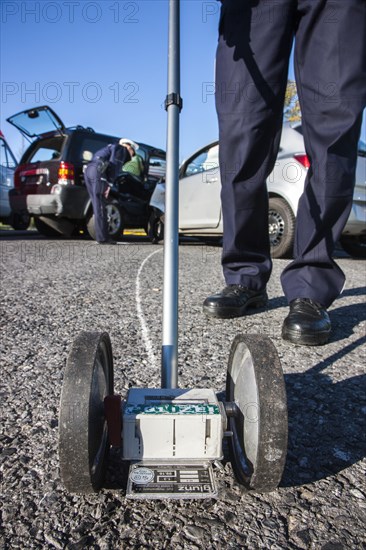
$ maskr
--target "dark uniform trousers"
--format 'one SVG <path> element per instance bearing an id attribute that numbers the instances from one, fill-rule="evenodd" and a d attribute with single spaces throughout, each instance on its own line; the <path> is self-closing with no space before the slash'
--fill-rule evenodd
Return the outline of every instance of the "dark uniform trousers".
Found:
<path id="1" fill-rule="evenodd" d="M 126 148 L 117 143 L 113 143 L 106 146 L 96 152 L 87 167 L 84 176 L 85 182 L 93 207 L 95 224 L 96 240 L 100 242 L 109 240 L 107 213 L 106 210 L 106 200 L 104 194 L 108 187 L 108 185 L 104 179 L 113 183 L 121 170 L 124 163 L 131 159 L 131 157 Z"/>
<path id="2" fill-rule="evenodd" d="M 108 228 L 105 199 L 104 194 L 107 188 L 106 183 L 101 179 L 100 168 L 101 161 L 96 160 L 92 160 L 87 166 L 84 176 L 86 186 L 92 203 L 94 215 L 95 225 L 96 241 L 100 242 L 108 240 L 109 236 L 108 232 Z"/>
<path id="3" fill-rule="evenodd" d="M 311 163 L 302 197 L 299 202 L 293 261 L 284 269 L 281 281 L 287 300 L 308 297 L 328 307 L 344 287 L 345 275 L 332 259 L 334 247 L 348 218 L 352 203 L 358 142 L 363 110 L 366 103 L 366 0 L 223 0 L 216 64 L 216 101 L 219 123 L 220 158 L 224 231 L 222 263 L 226 284 L 242 284 L 253 289 L 261 289 L 266 285 L 272 270 L 268 232 L 268 199 L 265 181 L 272 170 L 277 156 L 283 119 L 283 106 L 291 48 L 295 37 L 295 72 L 302 114 L 302 124 L 306 150 Z"/>

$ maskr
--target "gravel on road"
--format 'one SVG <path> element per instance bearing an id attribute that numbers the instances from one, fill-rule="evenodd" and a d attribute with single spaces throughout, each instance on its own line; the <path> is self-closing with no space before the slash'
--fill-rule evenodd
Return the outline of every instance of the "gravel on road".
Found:
<path id="1" fill-rule="evenodd" d="M 245 548 L 346 550 L 366 547 L 365 427 L 366 423 L 365 326 L 365 262 L 342 255 L 336 260 L 347 274 L 347 287 L 330 309 L 333 331 L 330 344 L 315 348 L 293 346 L 281 340 L 281 325 L 288 309 L 278 280 L 286 260 L 275 260 L 273 274 L 268 287 L 269 303 L 267 308 L 235 320 L 211 320 L 202 315 L 202 302 L 206 296 L 222 288 L 219 247 L 189 239 L 180 245 L 179 359 L 179 382 L 181 387 L 207 387 L 223 391 L 231 341 L 239 332 L 263 334 L 272 338 L 277 348 L 285 375 L 289 420 L 289 441 L 286 467 L 279 490 L 264 494 L 244 493 L 236 484 L 228 460 L 216 473 L 220 498 L 201 501 L 132 501 L 125 498 L 125 473 L 118 451 L 111 451 L 105 485 L 99 493 L 86 496 L 68 494 L 60 482 L 58 466 L 58 411 L 65 364 L 74 337 L 82 330 L 108 331 L 112 340 L 115 370 L 115 391 L 124 395 L 130 386 L 159 387 L 162 314 L 162 246 L 153 246 L 142 238 L 132 238 L 113 247 L 100 247 L 89 241 L 63 240 L 49 241 L 29 232 L 22 236 L 7 236 L 0 241 L 1 283 L 1 416 L 0 437 L 1 515 L 0 547 L 6 549 L 64 548 L 69 550 L 134 548 L 175 549 L 234 549 Z"/>

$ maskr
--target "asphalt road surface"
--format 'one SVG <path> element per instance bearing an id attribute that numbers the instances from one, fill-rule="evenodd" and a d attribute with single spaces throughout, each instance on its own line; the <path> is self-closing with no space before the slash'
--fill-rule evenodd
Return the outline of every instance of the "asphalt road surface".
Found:
<path id="1" fill-rule="evenodd" d="M 105 487 L 98 493 L 87 496 L 69 495 L 60 482 L 58 466 L 58 408 L 66 360 L 73 339 L 82 330 L 108 331 L 112 339 L 115 368 L 115 392 L 124 394 L 130 386 L 159 387 L 162 304 L 162 245 L 153 246 L 142 237 L 132 237 L 117 246 L 99 246 L 90 241 L 46 240 L 34 232 L 1 234 L 0 249 L 1 271 L 1 424 L 0 429 L 1 521 L 0 547 L 5 549 L 62 548 L 73 550 L 85 548 L 98 549 L 150 548 L 159 549 L 235 549 L 244 548 L 348 550 L 365 547 L 366 502 L 365 471 L 366 380 L 365 371 L 365 262 L 340 254 L 337 260 L 347 275 L 346 289 L 329 310 L 334 330 L 329 344 L 318 348 L 297 347 L 281 341 L 281 323 L 288 312 L 278 279 L 286 260 L 276 260 L 269 288 L 269 308 L 236 320 L 209 320 L 202 314 L 202 302 L 208 294 L 221 289 L 220 248 L 194 240 L 183 242 L 180 247 L 180 293 L 179 382 L 181 387 L 205 387 L 224 390 L 230 342 L 239 332 L 262 334 L 271 337 L 277 348 L 285 375 L 288 402 L 289 434 L 287 462 L 280 488 L 272 493 L 260 494 L 244 493 L 235 482 L 229 461 L 216 471 L 220 498 L 200 501 L 132 501 L 125 498 L 124 477 L 118 452 L 111 452 Z"/>

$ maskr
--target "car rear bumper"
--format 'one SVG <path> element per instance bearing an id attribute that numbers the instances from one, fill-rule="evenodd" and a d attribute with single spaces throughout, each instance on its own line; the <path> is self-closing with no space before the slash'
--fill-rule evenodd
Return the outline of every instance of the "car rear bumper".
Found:
<path id="1" fill-rule="evenodd" d="M 36 216 L 52 216 L 63 217 L 73 219 L 85 219 L 90 201 L 86 188 L 77 186 L 73 187 L 66 187 L 58 185 L 53 187 L 56 192 L 49 194 L 19 194 L 18 190 L 13 190 L 9 194 L 9 198 L 12 211 L 20 213 L 26 211 L 30 214 Z"/>

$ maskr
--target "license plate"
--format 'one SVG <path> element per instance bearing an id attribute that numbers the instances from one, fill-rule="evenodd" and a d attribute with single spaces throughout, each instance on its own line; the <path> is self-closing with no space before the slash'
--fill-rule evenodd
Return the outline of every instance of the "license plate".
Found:
<path id="1" fill-rule="evenodd" d="M 25 180 L 25 185 L 34 185 L 39 183 L 39 176 L 33 176 L 31 177 L 27 177 Z"/>

